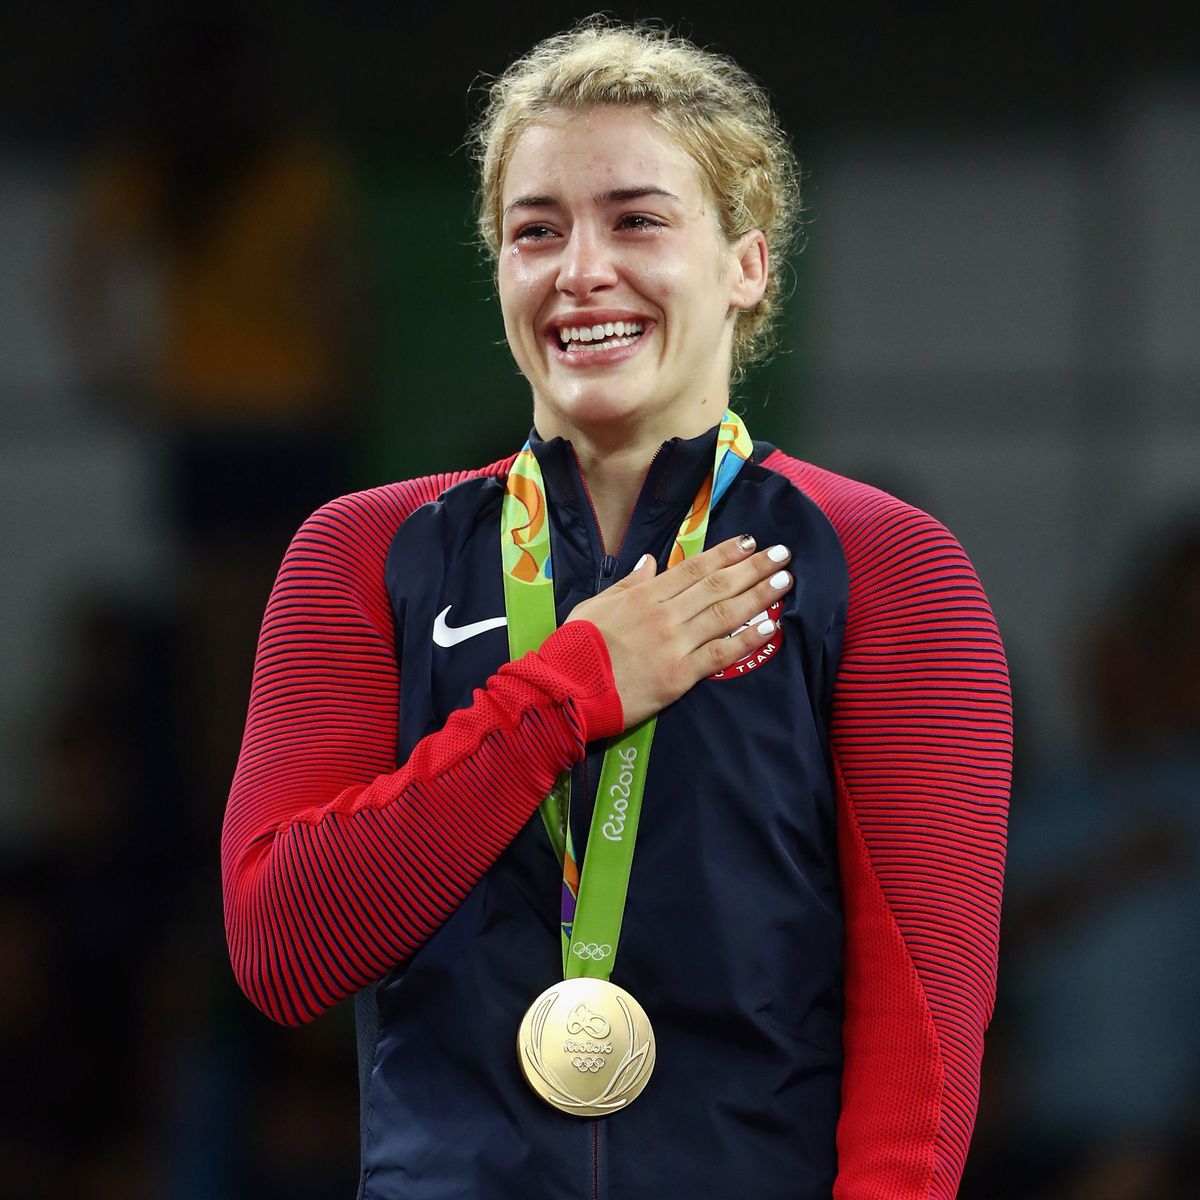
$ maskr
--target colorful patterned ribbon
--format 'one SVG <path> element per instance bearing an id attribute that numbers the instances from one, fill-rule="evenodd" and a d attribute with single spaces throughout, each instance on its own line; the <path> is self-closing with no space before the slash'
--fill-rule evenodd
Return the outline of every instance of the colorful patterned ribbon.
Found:
<path id="1" fill-rule="evenodd" d="M 570 772 L 564 773 L 540 807 L 541 818 L 563 868 L 561 919 L 564 977 L 608 978 L 616 957 L 650 751 L 657 718 L 651 717 L 611 742 L 605 752 L 582 878 L 577 863 L 570 831 Z M 540 646 L 556 628 L 549 518 L 544 481 L 539 465 L 528 442 L 510 468 L 502 511 L 501 546 L 510 659 L 516 659 Z M 739 417 L 727 409 L 718 432 L 712 472 L 707 475 L 677 532 L 668 561 L 668 568 L 703 550 L 711 512 L 754 450 L 749 433 Z"/>

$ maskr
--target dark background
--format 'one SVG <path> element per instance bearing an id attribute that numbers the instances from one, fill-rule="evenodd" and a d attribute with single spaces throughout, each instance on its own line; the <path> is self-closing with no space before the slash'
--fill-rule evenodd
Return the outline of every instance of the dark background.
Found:
<path id="1" fill-rule="evenodd" d="M 303 1030 L 277 1030 L 238 994 L 224 955 L 217 845 L 265 596 L 291 533 L 312 508 L 342 491 L 497 458 L 517 448 L 529 424 L 529 396 L 506 351 L 488 268 L 473 246 L 471 162 L 462 147 L 482 79 L 576 15 L 548 5 L 411 8 L 392 4 L 23 5 L 0 18 L 0 649 L 0 1197 L 333 1197 L 353 1194 L 357 1145 L 355 1072 L 348 1005 Z M 947 521 L 972 555 L 997 612 L 1013 669 L 1019 740 L 1000 989 L 965 1197 L 1161 1200 L 1199 1195 L 1200 1057 L 1197 1053 L 1200 799 L 1200 46 L 1188 5 L 699 5 L 651 14 L 736 59 L 770 88 L 805 169 L 806 225 L 776 359 L 740 390 L 750 429 L 796 454 L 887 488 Z"/>

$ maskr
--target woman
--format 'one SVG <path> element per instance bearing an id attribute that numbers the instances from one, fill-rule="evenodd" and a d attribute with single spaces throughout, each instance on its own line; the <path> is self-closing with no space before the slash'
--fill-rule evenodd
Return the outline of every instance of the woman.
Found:
<path id="1" fill-rule="evenodd" d="M 481 231 L 494 256 L 508 343 L 533 392 L 534 429 L 522 453 L 486 468 L 402 483 L 334 501 L 307 521 L 287 554 L 263 624 L 246 736 L 226 820 L 223 855 L 230 954 L 243 989 L 272 1018 L 294 1024 L 356 996 L 362 1094 L 363 1197 L 946 1197 L 955 1194 L 974 1118 L 982 1038 L 992 1003 L 1011 733 L 1004 657 L 986 600 L 960 547 L 935 521 L 894 499 L 754 442 L 727 406 L 730 378 L 760 348 L 795 207 L 793 164 L 761 91 L 732 63 L 660 34 L 592 22 L 540 45 L 496 82 L 481 130 Z"/>

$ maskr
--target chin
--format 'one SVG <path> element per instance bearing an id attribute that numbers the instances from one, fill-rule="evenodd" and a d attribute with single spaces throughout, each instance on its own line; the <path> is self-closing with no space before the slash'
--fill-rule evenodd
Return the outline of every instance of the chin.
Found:
<path id="1" fill-rule="evenodd" d="M 592 382 L 561 390 L 544 392 L 544 405 L 562 419 L 579 426 L 625 422 L 653 407 L 653 401 L 628 386 L 622 387 L 610 382 L 602 384 Z"/>

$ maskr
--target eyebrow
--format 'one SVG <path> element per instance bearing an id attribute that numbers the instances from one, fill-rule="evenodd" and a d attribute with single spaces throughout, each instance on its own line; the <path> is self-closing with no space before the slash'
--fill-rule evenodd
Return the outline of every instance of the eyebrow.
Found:
<path id="1" fill-rule="evenodd" d="M 592 197 L 595 203 L 602 205 L 627 202 L 647 197 L 661 197 L 679 202 L 679 197 L 660 187 L 651 185 L 638 185 L 611 190 Z M 542 208 L 555 206 L 558 202 L 555 197 L 544 195 L 530 195 L 516 198 L 503 208 L 505 215 L 513 209 L 524 208 Z"/>

